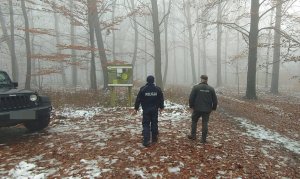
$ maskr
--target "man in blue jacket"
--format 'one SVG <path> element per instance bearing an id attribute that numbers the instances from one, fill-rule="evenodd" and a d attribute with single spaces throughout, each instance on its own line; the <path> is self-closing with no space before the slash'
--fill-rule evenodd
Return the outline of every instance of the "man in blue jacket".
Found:
<path id="1" fill-rule="evenodd" d="M 147 83 L 145 86 L 141 87 L 137 96 L 135 103 L 135 108 L 134 106 L 135 112 L 134 111 L 135 115 L 139 109 L 140 104 L 141 104 L 143 111 L 143 119 L 142 123 L 143 129 L 143 145 L 147 148 L 150 144 L 150 132 L 151 130 L 152 138 L 152 143 L 153 143 L 157 142 L 158 138 L 158 110 L 159 108 L 161 112 L 164 108 L 164 97 L 162 92 L 161 89 L 154 84 L 154 77 L 150 75 L 150 76 L 147 77 Z"/>
<path id="2" fill-rule="evenodd" d="M 208 130 L 208 123 L 210 114 L 212 110 L 216 110 L 217 106 L 218 103 L 216 94 L 214 88 L 208 85 L 207 83 L 208 79 L 207 75 L 201 75 L 201 82 L 197 85 L 194 86 L 191 92 L 189 99 L 189 107 L 193 110 L 192 117 L 191 134 L 187 136 L 189 139 L 194 140 L 196 139 L 197 123 L 200 117 L 202 117 L 202 136 L 200 142 L 202 143 L 206 143 L 206 141 Z"/>

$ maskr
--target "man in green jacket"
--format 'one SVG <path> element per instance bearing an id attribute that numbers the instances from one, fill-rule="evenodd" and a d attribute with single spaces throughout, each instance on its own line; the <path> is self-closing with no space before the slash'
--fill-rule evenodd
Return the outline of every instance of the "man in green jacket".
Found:
<path id="1" fill-rule="evenodd" d="M 208 123 L 210 114 L 212 110 L 216 110 L 217 106 L 218 103 L 216 94 L 214 88 L 208 85 L 207 83 L 208 79 L 207 75 L 201 75 L 201 82 L 193 87 L 189 99 L 189 107 L 193 110 L 192 117 L 191 134 L 187 137 L 192 140 L 196 140 L 197 123 L 200 117 L 202 117 L 202 136 L 200 142 L 202 143 L 206 143 L 206 141 L 208 130 Z"/>

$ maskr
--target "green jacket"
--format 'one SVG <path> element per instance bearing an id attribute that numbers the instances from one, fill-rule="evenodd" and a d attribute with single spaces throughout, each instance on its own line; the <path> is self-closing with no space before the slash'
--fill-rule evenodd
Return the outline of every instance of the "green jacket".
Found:
<path id="1" fill-rule="evenodd" d="M 211 112 L 212 110 L 216 110 L 218 102 L 216 94 L 214 88 L 210 86 L 206 83 L 201 83 L 199 84 L 194 86 L 191 92 L 189 99 L 189 107 L 194 109 L 195 111 L 204 112 Z"/>

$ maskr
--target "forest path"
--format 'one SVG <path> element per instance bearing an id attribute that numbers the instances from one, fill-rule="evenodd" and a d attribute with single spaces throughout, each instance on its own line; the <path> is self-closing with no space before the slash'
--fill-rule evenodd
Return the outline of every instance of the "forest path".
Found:
<path id="1" fill-rule="evenodd" d="M 220 105 L 217 111 L 212 113 L 209 124 L 208 144 L 202 145 L 199 140 L 193 141 L 188 140 L 186 136 L 189 132 L 191 122 L 190 113 L 185 106 L 168 102 L 165 112 L 159 116 L 159 142 L 145 149 L 141 144 L 142 138 L 141 115 L 132 116 L 129 108 L 79 107 L 81 108 L 67 107 L 54 110 L 52 122 L 48 129 L 38 133 L 28 133 L 20 126 L 0 129 L 0 178 L 16 178 L 20 177 L 37 178 L 160 178 L 187 178 L 191 177 L 200 178 L 277 178 L 285 177 L 292 178 L 300 178 L 300 169 L 299 138 L 298 134 L 299 130 L 299 104 L 290 104 L 290 107 L 280 107 L 280 103 L 268 104 L 269 108 L 265 109 L 266 101 L 250 101 L 223 95 L 219 95 Z M 290 116 L 289 122 L 282 122 L 283 116 Z M 201 127 L 201 121 L 198 125 L 198 139 Z M 283 123 L 287 126 L 279 128 Z M 289 103 L 282 101 L 276 101 L 282 103 Z"/>

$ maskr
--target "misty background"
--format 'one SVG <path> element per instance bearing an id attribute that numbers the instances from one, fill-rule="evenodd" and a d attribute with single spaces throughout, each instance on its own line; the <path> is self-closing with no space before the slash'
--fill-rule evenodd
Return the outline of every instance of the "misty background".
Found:
<path id="1" fill-rule="evenodd" d="M 101 0 L 6 0 L 0 2 L 0 19 L 1 23 L 0 36 L 0 69 L 8 72 L 14 81 L 18 81 L 21 87 L 38 89 L 47 88 L 57 89 L 69 88 L 102 89 L 107 87 L 107 64 L 132 64 L 134 68 L 134 80 L 144 82 L 147 75 L 155 75 L 157 85 L 165 89 L 174 85 L 191 86 L 199 82 L 200 74 L 207 74 L 209 78 L 208 83 L 215 87 L 233 87 L 246 90 L 246 98 L 256 98 L 256 89 L 266 89 L 275 94 L 281 91 L 300 91 L 300 2 L 296 0 L 213 0 L 206 1 L 192 0 Z"/>

